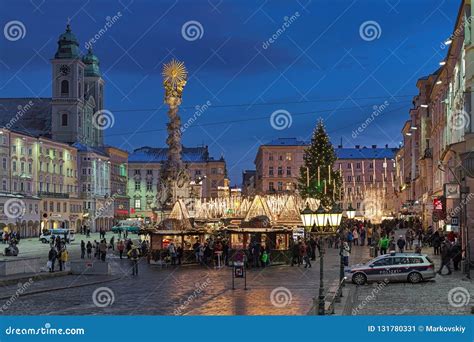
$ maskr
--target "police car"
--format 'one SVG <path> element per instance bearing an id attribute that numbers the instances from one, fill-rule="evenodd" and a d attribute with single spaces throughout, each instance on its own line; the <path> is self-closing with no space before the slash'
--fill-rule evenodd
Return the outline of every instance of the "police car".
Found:
<path id="1" fill-rule="evenodd" d="M 356 265 L 350 268 L 351 279 L 354 284 L 361 285 L 373 281 L 406 281 L 412 283 L 417 283 L 435 277 L 435 273 L 434 264 L 430 258 L 426 255 L 414 253 L 392 253 L 380 256 L 364 264 Z"/>

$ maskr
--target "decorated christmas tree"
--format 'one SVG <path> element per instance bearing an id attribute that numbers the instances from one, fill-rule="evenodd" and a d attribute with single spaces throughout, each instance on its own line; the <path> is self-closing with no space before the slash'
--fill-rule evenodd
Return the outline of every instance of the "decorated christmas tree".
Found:
<path id="1" fill-rule="evenodd" d="M 300 170 L 300 175 L 298 187 L 301 195 L 304 197 L 311 197 L 321 200 L 322 206 L 329 206 L 334 202 L 340 201 L 340 190 L 342 182 L 339 171 L 334 169 L 334 163 L 337 157 L 334 149 L 327 134 L 322 120 L 319 120 L 317 126 L 314 131 L 311 140 L 311 145 L 305 150 L 304 157 L 304 163 Z"/>

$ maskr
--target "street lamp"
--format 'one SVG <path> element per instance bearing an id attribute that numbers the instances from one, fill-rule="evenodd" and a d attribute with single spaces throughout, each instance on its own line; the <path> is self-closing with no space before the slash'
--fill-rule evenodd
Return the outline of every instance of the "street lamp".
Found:
<path id="1" fill-rule="evenodd" d="M 346 211 L 347 216 L 350 220 L 354 219 L 356 212 L 356 211 L 352 206 L 350 202 L 348 209 Z"/>
<path id="2" fill-rule="evenodd" d="M 304 210 L 300 212 L 301 222 L 302 220 L 303 225 L 306 229 L 306 230 L 310 231 L 314 224 L 314 220 L 315 214 L 309 207 L 309 204 L 307 204 L 305 209 Z"/>
<path id="3" fill-rule="evenodd" d="M 318 228 L 317 235 L 320 236 L 319 243 L 320 272 L 320 279 L 318 301 L 318 315 L 325 315 L 325 306 L 324 283 L 324 244 L 323 237 L 325 236 L 334 234 L 341 221 L 342 217 L 342 211 L 338 205 L 334 205 L 330 211 L 326 211 L 320 203 L 320 205 L 315 214 L 315 226 Z"/>

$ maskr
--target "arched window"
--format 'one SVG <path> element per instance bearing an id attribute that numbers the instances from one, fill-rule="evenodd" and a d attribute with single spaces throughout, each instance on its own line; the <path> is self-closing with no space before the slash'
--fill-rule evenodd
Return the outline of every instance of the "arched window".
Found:
<path id="1" fill-rule="evenodd" d="M 61 125 L 64 126 L 68 126 L 68 114 L 62 114 L 61 117 Z"/>
<path id="2" fill-rule="evenodd" d="M 69 93 L 69 82 L 67 80 L 63 80 L 62 82 L 61 80 L 61 95 L 68 95 Z"/>

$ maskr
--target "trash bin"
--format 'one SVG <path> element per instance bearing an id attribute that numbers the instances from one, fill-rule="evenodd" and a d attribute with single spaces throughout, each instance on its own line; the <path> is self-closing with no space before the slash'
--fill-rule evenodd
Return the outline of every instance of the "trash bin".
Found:
<path id="1" fill-rule="evenodd" d="M 375 248 L 371 246 L 369 250 L 370 257 L 375 257 Z"/>

